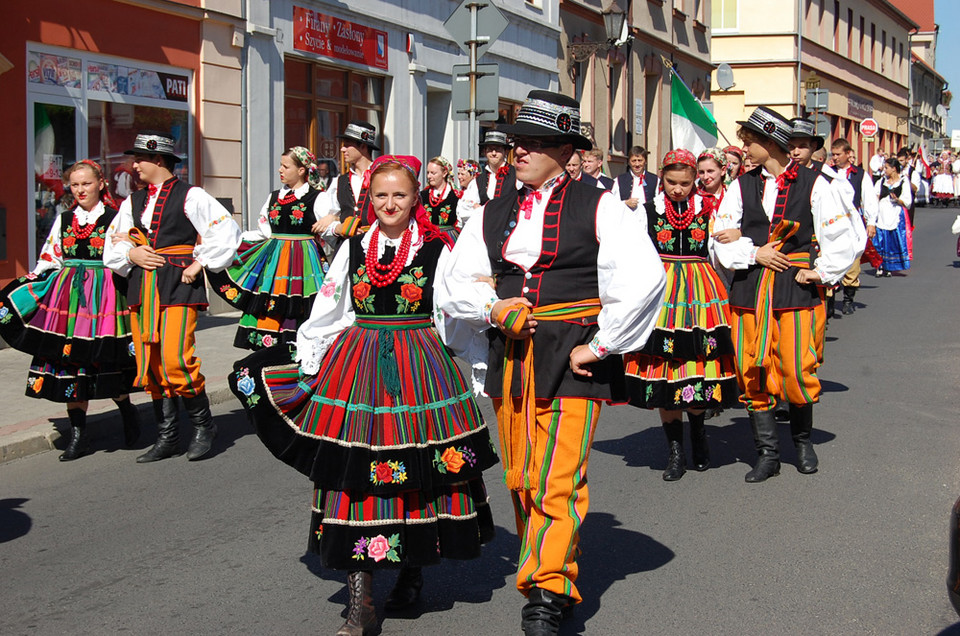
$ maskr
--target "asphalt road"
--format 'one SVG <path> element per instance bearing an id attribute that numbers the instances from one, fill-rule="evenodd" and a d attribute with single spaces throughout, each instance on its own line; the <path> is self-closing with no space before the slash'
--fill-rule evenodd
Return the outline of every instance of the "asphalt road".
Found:
<path id="1" fill-rule="evenodd" d="M 655 415 L 628 407 L 606 408 L 601 418 L 590 463 L 591 509 L 583 527 L 580 588 L 586 600 L 565 623 L 562 634 L 917 634 L 960 633 L 945 591 L 948 514 L 960 491 L 957 472 L 960 358 L 957 331 L 960 267 L 949 228 L 957 211 L 917 211 L 916 264 L 906 277 L 864 280 L 856 315 L 831 322 L 822 377 L 827 392 L 814 414 L 821 472 L 805 477 L 787 463 L 780 476 L 755 486 L 742 481 L 755 455 L 744 410 L 732 411 L 707 423 L 716 468 L 669 483 L 661 481 L 666 446 Z M 0 465 L 0 630 L 5 634 L 331 634 L 342 624 L 344 574 L 321 569 L 317 558 L 305 554 L 310 486 L 301 476 L 272 458 L 257 440 L 238 405 L 231 402 L 215 408 L 221 432 L 213 458 L 192 464 L 181 457 L 145 466 L 133 463 L 137 452 L 120 449 L 120 437 L 97 440 L 95 455 L 62 465 L 52 451 Z M 520 599 L 512 578 L 518 548 L 508 496 L 493 469 L 487 479 L 499 535 L 478 561 L 445 563 L 428 571 L 421 612 L 385 618 L 382 634 L 518 634 Z M 374 590 L 381 608 L 394 576 L 377 576 Z M 794 457 L 789 441 L 783 453 L 786 463 Z"/>

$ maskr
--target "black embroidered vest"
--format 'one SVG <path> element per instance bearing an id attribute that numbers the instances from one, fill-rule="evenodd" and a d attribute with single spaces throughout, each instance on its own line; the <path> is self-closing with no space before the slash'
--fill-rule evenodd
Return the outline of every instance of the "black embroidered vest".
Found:
<path id="1" fill-rule="evenodd" d="M 451 188 L 447 196 L 434 208 L 430 202 L 430 196 L 431 188 L 428 187 L 420 192 L 420 199 L 425 209 L 430 216 L 431 222 L 438 227 L 451 227 L 455 225 L 457 220 L 457 209 L 459 198 L 454 190 Z"/>
<path id="2" fill-rule="evenodd" d="M 647 216 L 648 232 L 659 254 L 669 256 L 692 256 L 706 259 L 708 255 L 709 221 L 709 211 L 702 205 L 687 228 L 677 229 L 671 224 L 665 213 L 658 214 L 656 209 L 655 200 L 650 200 L 643 205 Z M 687 207 L 687 202 L 673 202 L 678 214 L 682 214 Z"/>
<path id="3" fill-rule="evenodd" d="M 813 247 L 814 231 L 811 207 L 811 196 L 814 183 L 820 175 L 809 168 L 799 167 L 797 178 L 790 186 L 782 218 L 800 222 L 800 228 L 779 250 L 785 254 L 803 252 L 814 255 Z M 765 180 L 760 167 L 739 177 L 743 207 L 743 212 L 740 229 L 743 236 L 751 238 L 755 247 L 761 247 L 769 242 L 771 230 L 776 226 L 778 218 L 772 222 L 767 218 L 762 205 L 762 196 Z M 800 285 L 795 279 L 798 269 L 792 267 L 775 275 L 773 290 L 773 306 L 774 310 L 804 309 L 816 307 L 821 301 L 815 284 Z M 756 264 L 747 269 L 735 270 L 730 289 L 730 307 L 754 311 L 756 307 L 757 287 L 763 267 Z M 769 187 L 775 187 L 772 182 Z"/>
<path id="4" fill-rule="evenodd" d="M 147 189 L 136 191 L 130 197 L 132 214 L 134 226 L 141 230 L 155 249 L 180 245 L 196 246 L 198 235 L 196 229 L 185 214 L 185 202 L 187 194 L 192 186 L 175 177 L 162 184 L 149 227 L 145 227 L 141 219 L 148 197 Z M 181 280 L 182 272 L 193 263 L 193 255 L 163 255 L 168 262 L 157 270 L 157 285 L 161 306 L 192 306 L 206 310 L 207 304 L 204 277 L 199 275 L 192 284 L 184 284 Z M 140 292 L 143 270 L 134 265 L 129 276 L 128 299 L 130 306 L 135 307 L 140 305 Z"/>
<path id="5" fill-rule="evenodd" d="M 497 185 L 494 194 L 494 198 L 510 194 L 516 191 L 516 171 L 514 166 L 509 165 L 507 173 Z M 484 168 L 476 178 L 478 188 L 480 204 L 484 205 L 492 198 L 487 195 L 488 190 L 489 180 L 491 173 Z"/>
<path id="6" fill-rule="evenodd" d="M 84 239 L 75 234 L 72 227 L 74 216 L 74 209 L 61 214 L 61 246 L 63 259 L 101 260 L 103 255 L 106 230 L 117 214 L 117 210 L 110 207 L 104 206 L 104 212 L 96 219 L 94 229 Z M 85 232 L 86 228 L 82 227 L 80 232 Z"/>
<path id="7" fill-rule="evenodd" d="M 367 189 L 361 188 L 359 205 L 354 196 L 350 180 L 352 172 L 348 172 L 338 177 L 337 199 L 340 209 L 340 220 L 342 221 L 348 217 L 353 216 L 358 216 L 364 223 L 364 212 L 367 202 Z"/>
<path id="8" fill-rule="evenodd" d="M 433 286 L 440 254 L 445 244 L 438 238 L 425 241 L 408 266 L 403 269 L 393 283 L 384 287 L 373 287 L 366 271 L 365 253 L 361 244 L 362 235 L 350 238 L 350 291 L 354 309 L 358 315 L 391 316 L 413 314 L 431 314 L 433 310 Z M 392 261 L 395 254 L 394 248 L 388 246 L 384 251 L 381 263 L 386 264 Z M 385 237 L 381 235 L 378 240 L 383 241 Z"/>
<path id="9" fill-rule="evenodd" d="M 504 298 L 522 296 L 528 298 L 534 307 L 599 297 L 597 266 L 599 245 L 596 239 L 596 213 L 603 190 L 565 178 L 554 190 L 546 209 L 540 257 L 528 273 L 503 258 L 503 248 L 516 226 L 522 193 L 493 199 L 485 206 L 483 234 L 497 288 L 497 297 Z M 593 377 L 575 376 L 569 368 L 569 354 L 576 345 L 588 344 L 598 331 L 596 316 L 566 321 L 540 321 L 533 337 L 534 368 L 537 399 L 576 397 L 621 401 L 624 396 L 622 357 L 613 355 L 591 366 Z M 501 397 L 502 391 L 506 338 L 500 330 L 493 328 L 487 331 L 491 346 L 485 388 L 490 397 Z M 511 392 L 514 397 L 520 396 L 520 364 L 515 366 Z"/>
<path id="10" fill-rule="evenodd" d="M 857 210 L 861 210 L 862 206 L 862 190 L 863 178 L 866 172 L 861 168 L 855 165 L 852 172 L 848 177 L 848 181 L 853 188 L 854 194 L 853 203 Z"/>
<path id="11" fill-rule="evenodd" d="M 321 191 L 311 188 L 310 187 L 300 199 L 295 199 L 286 203 L 279 203 L 279 190 L 271 193 L 268 208 L 268 221 L 273 233 L 312 235 L 312 226 L 317 220 L 314 213 L 314 204 Z"/>

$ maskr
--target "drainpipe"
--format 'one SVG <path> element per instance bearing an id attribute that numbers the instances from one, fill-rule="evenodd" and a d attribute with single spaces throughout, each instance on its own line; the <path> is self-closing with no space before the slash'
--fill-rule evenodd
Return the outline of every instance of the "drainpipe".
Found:
<path id="1" fill-rule="evenodd" d="M 802 93 L 803 82 L 802 79 L 802 48 L 803 26 L 803 0 L 797 0 L 797 82 L 796 105 L 796 116 L 801 116 Z"/>
<path id="2" fill-rule="evenodd" d="M 241 18 L 244 22 L 244 39 L 241 54 L 241 176 L 242 182 L 240 200 L 241 217 L 243 221 L 243 229 L 255 228 L 255 224 L 251 224 L 249 217 L 249 194 L 246 186 L 249 182 L 248 147 L 248 110 L 249 106 L 248 83 L 248 60 L 249 44 L 247 33 L 250 0 L 246 0 L 241 6 Z"/>

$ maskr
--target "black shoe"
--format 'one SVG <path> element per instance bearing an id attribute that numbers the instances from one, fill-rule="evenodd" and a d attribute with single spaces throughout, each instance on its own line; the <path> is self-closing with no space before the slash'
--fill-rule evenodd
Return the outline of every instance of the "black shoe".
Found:
<path id="1" fill-rule="evenodd" d="M 141 434 L 141 430 L 139 414 L 137 407 L 132 404 L 131 400 L 128 397 L 125 401 L 115 401 L 121 413 L 123 427 L 124 443 L 125 447 L 130 448 L 139 440 Z"/>
<path id="2" fill-rule="evenodd" d="M 681 420 L 674 420 L 670 422 L 662 422 L 662 426 L 668 441 L 669 451 L 667 466 L 662 475 L 663 481 L 676 481 L 682 478 L 685 473 L 685 456 L 683 446 L 683 426 Z"/>
<path id="3" fill-rule="evenodd" d="M 841 311 L 845 315 L 852 315 L 855 311 L 854 300 L 857 289 L 856 287 L 844 286 L 844 297 Z"/>
<path id="4" fill-rule="evenodd" d="M 779 451 L 776 423 L 773 412 L 769 410 L 749 413 L 750 420 L 755 440 L 755 444 L 758 454 L 758 460 L 754 468 L 745 475 L 745 482 L 750 483 L 762 482 L 773 476 L 778 475 L 780 470 Z"/>
<path id="5" fill-rule="evenodd" d="M 553 593 L 543 589 L 534 587 L 529 591 L 527 604 L 521 610 L 521 628 L 526 636 L 555 636 L 558 632 L 563 612 L 571 603 L 571 599 L 565 595 Z"/>
<path id="6" fill-rule="evenodd" d="M 179 429 L 178 410 L 176 398 L 169 398 L 153 399 L 153 407 L 158 429 L 158 438 L 154 445 L 145 453 L 137 458 L 137 463 L 148 463 L 176 456 L 181 454 L 179 443 Z"/>
<path id="7" fill-rule="evenodd" d="M 379 625 L 372 597 L 372 572 L 366 571 L 350 571 L 347 576 L 348 606 L 347 618 L 345 622 L 336 633 L 336 636 L 367 636 L 379 633 Z"/>
<path id="8" fill-rule="evenodd" d="M 797 467 L 799 472 L 803 474 L 811 474 L 818 471 L 818 458 L 811 442 L 813 404 L 797 405 L 790 404 L 790 417 L 791 432 L 797 453 Z"/>
<path id="9" fill-rule="evenodd" d="M 210 452 L 217 430 L 212 417 L 206 392 L 191 398 L 182 398 L 189 418 L 194 427 L 194 435 L 189 444 L 186 456 L 189 461 L 195 461 L 205 456 Z"/>
<path id="10" fill-rule="evenodd" d="M 59 461 L 72 461 L 89 453 L 89 448 L 86 430 L 86 413 L 82 409 L 74 408 L 67 411 L 71 424 L 71 438 L 66 449 L 59 457 Z"/>
<path id="11" fill-rule="evenodd" d="M 389 611 L 399 611 L 416 605 L 419 601 L 423 584 L 422 567 L 403 567 L 400 571 L 398 578 L 385 603 L 385 609 Z"/>
<path id="12" fill-rule="evenodd" d="M 688 417 L 690 425 L 690 434 L 693 465 L 694 470 L 703 471 L 707 469 L 710 465 L 710 459 L 708 443 L 704 424 L 705 414 L 695 415 L 688 412 Z"/>

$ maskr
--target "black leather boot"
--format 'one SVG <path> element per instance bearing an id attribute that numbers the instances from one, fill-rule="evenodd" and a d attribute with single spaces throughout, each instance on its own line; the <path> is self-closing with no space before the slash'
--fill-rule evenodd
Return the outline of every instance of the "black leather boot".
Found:
<path id="1" fill-rule="evenodd" d="M 153 399 L 153 407 L 158 429 L 158 438 L 154 445 L 145 453 L 137 458 L 137 463 L 148 463 L 172 457 L 180 454 L 179 439 L 179 430 L 178 407 L 176 398 Z"/>
<path id="2" fill-rule="evenodd" d="M 59 457 L 59 461 L 71 461 L 89 453 L 89 448 L 86 430 L 86 412 L 78 408 L 75 408 L 66 410 L 71 424 L 71 438 L 66 449 Z"/>
<path id="3" fill-rule="evenodd" d="M 210 410 L 208 397 L 205 392 L 191 398 L 182 397 L 189 418 L 194 427 L 194 435 L 189 444 L 186 456 L 189 461 L 199 460 L 210 452 L 217 430 Z"/>
<path id="4" fill-rule="evenodd" d="M 347 588 L 349 599 L 348 612 L 346 621 L 336 633 L 336 636 L 365 636 L 377 633 L 378 623 L 372 596 L 372 572 L 366 571 L 350 571 L 347 577 Z"/>
<path id="5" fill-rule="evenodd" d="M 780 467 L 778 438 L 776 421 L 772 409 L 767 411 L 751 412 L 749 415 L 755 439 L 755 444 L 758 454 L 758 460 L 753 469 L 746 474 L 745 479 L 746 483 L 757 483 L 779 474 Z"/>
<path id="6" fill-rule="evenodd" d="M 424 582 L 421 567 L 402 567 L 396 582 L 385 603 L 385 609 L 391 611 L 403 610 L 414 605 L 419 602 L 421 590 Z"/>
<path id="7" fill-rule="evenodd" d="M 141 434 L 140 419 L 137 407 L 132 404 L 131 400 L 128 398 L 124 400 L 116 402 L 121 414 L 123 426 L 124 443 L 127 448 L 132 447 L 138 440 Z"/>
<path id="8" fill-rule="evenodd" d="M 827 297 L 826 308 L 826 318 L 828 321 L 836 317 L 836 307 L 835 309 L 836 300 L 835 293 L 831 293 L 831 295 Z"/>
<path id="9" fill-rule="evenodd" d="M 857 289 L 856 287 L 848 286 L 843 286 L 843 292 L 844 296 L 841 311 L 843 315 L 852 315 L 855 311 L 854 300 Z"/>
<path id="10" fill-rule="evenodd" d="M 662 475 L 663 481 L 675 481 L 681 479 L 685 472 L 685 456 L 683 446 L 683 429 L 682 420 L 674 420 L 670 422 L 662 422 L 662 426 L 668 441 L 669 451 L 667 466 Z"/>
<path id="11" fill-rule="evenodd" d="M 521 628 L 526 636 L 555 636 L 558 632 L 564 609 L 570 605 L 570 598 L 561 594 L 557 594 L 535 587 L 529 591 L 527 604 L 521 610 Z"/>
<path id="12" fill-rule="evenodd" d="M 799 472 L 803 474 L 810 474 L 818 471 L 818 459 L 811 441 L 813 404 L 796 405 L 790 404 L 790 420 L 791 432 L 797 454 L 797 467 Z"/>
<path id="13" fill-rule="evenodd" d="M 709 467 L 710 463 L 709 449 L 707 439 L 704 422 L 705 418 L 705 412 L 697 415 L 688 412 L 688 418 L 690 426 L 690 434 L 693 465 L 694 470 L 703 471 Z"/>
<path id="14" fill-rule="evenodd" d="M 789 421 L 789 404 L 782 398 L 778 398 L 774 411 L 774 417 L 777 422 L 785 422 Z"/>

